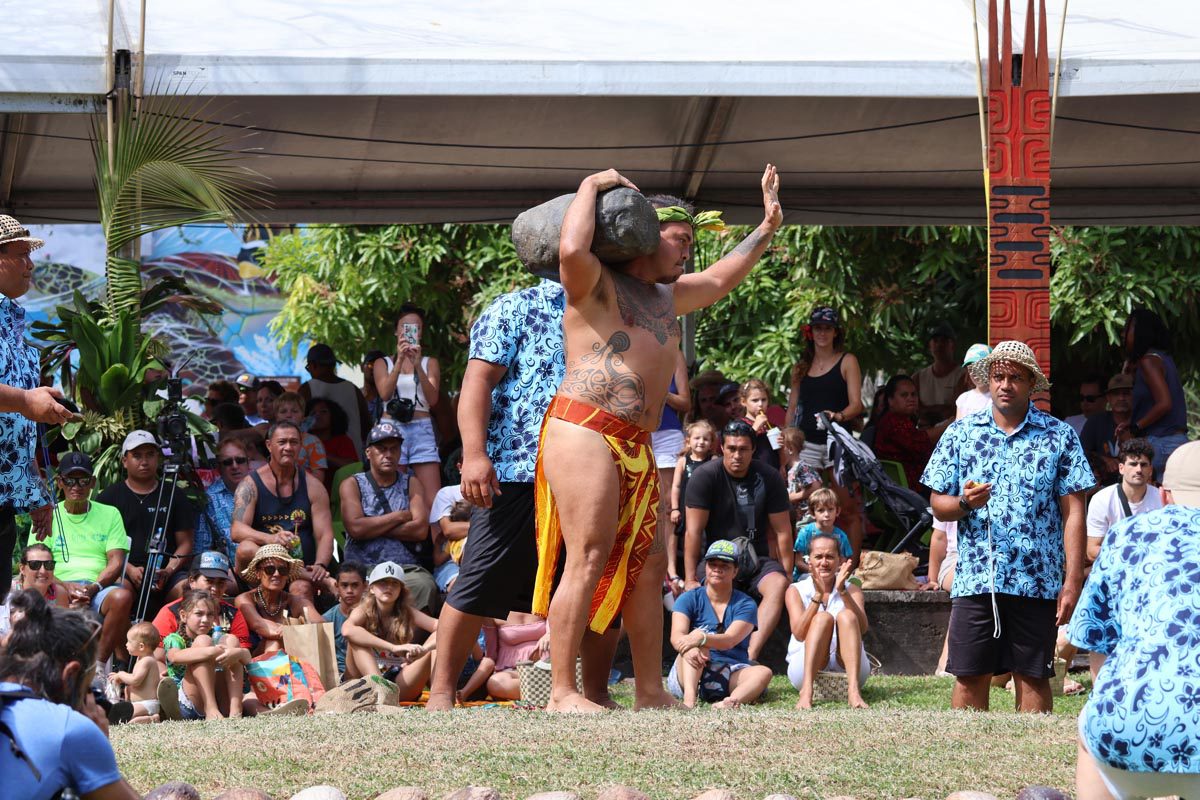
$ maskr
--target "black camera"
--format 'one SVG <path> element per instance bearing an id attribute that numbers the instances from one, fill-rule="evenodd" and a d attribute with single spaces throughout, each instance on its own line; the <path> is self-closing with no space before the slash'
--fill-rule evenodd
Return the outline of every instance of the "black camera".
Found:
<path id="1" fill-rule="evenodd" d="M 189 421 L 182 408 L 182 379 L 175 377 L 167 379 L 167 402 L 157 421 L 159 440 L 170 452 L 173 458 L 186 457 L 190 449 L 189 430 Z"/>
<path id="2" fill-rule="evenodd" d="M 415 403 L 411 398 L 396 397 L 385 404 L 385 411 L 395 421 L 402 424 L 406 424 L 412 421 L 414 415 Z"/>

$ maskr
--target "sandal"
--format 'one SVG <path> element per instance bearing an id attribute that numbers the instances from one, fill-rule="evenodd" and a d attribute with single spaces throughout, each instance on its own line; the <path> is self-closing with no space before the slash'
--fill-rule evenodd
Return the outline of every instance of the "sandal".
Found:
<path id="1" fill-rule="evenodd" d="M 156 692 L 160 708 L 160 719 L 164 721 L 182 721 L 182 714 L 179 702 L 179 690 L 173 679 L 168 677 L 160 680 Z"/>

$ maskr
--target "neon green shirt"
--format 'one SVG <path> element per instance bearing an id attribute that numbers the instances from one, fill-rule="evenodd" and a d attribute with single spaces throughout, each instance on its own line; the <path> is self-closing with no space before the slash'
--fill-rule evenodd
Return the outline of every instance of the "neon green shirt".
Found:
<path id="1" fill-rule="evenodd" d="M 58 504 L 52 517 L 52 536 L 49 542 L 56 562 L 55 577 L 63 581 L 96 581 L 107 564 L 107 553 L 112 550 L 127 551 L 127 538 L 122 518 L 115 507 L 90 500 L 88 513 L 78 515 L 67 513 L 64 501 Z"/>

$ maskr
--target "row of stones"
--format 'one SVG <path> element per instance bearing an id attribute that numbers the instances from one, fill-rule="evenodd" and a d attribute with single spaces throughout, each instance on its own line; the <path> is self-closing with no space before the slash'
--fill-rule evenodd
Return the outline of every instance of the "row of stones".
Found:
<path id="1" fill-rule="evenodd" d="M 502 800 L 501 793 L 489 787 L 469 786 L 444 795 L 443 800 Z M 1021 790 L 1016 800 L 1070 800 L 1069 796 L 1054 788 L 1042 786 L 1031 786 Z M 322 786 L 308 788 L 293 796 L 290 800 L 346 800 L 346 796 L 333 787 Z M 648 796 L 633 788 L 622 786 L 612 786 L 602 789 L 596 800 L 651 800 Z M 374 800 L 431 800 L 430 796 L 421 789 L 413 787 L 397 787 L 377 796 Z M 580 795 L 573 792 L 544 792 L 529 796 L 526 800 L 581 800 Z M 958 791 L 948 796 L 945 800 L 999 800 L 994 795 L 975 791 Z M 697 796 L 692 800 L 738 800 L 734 793 L 721 789 L 711 789 Z M 793 796 L 784 794 L 769 794 L 763 800 L 798 800 Z M 851 796 L 835 796 L 826 800 L 858 800 Z M 917 798 L 906 798 L 903 800 L 920 800 Z"/>

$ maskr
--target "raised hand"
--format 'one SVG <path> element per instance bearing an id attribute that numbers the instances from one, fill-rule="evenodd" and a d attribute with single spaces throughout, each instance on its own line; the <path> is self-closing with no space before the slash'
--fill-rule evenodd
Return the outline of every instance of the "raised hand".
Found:
<path id="1" fill-rule="evenodd" d="M 780 180 L 776 168 L 773 164 L 767 163 L 761 182 L 763 195 L 764 211 L 764 222 L 773 230 L 777 229 L 782 223 L 783 218 L 781 206 L 778 195 Z"/>
<path id="2" fill-rule="evenodd" d="M 852 571 L 852 563 L 848 560 L 843 563 L 837 574 L 835 585 L 835 590 L 841 593 L 845 591 L 846 583 L 850 576 Z"/>
<path id="3" fill-rule="evenodd" d="M 597 192 L 601 192 L 619 186 L 624 186 L 639 192 L 638 187 L 614 169 L 610 169 L 603 172 L 593 174 L 585 180 L 591 182 Z"/>

